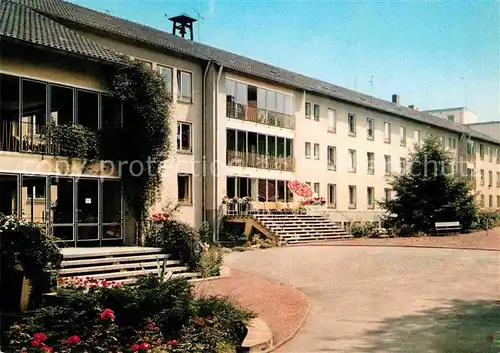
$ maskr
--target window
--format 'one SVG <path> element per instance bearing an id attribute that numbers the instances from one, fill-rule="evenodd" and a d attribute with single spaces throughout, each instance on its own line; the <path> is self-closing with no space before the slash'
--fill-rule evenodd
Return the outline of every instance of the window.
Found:
<path id="1" fill-rule="evenodd" d="M 103 228 L 102 237 L 108 239 L 112 239 L 121 238 L 121 225 L 122 221 L 121 217 L 122 213 L 122 206 L 121 185 L 120 181 L 108 180 L 103 180 L 102 185 L 102 218 L 102 230 Z"/>
<path id="2" fill-rule="evenodd" d="M 357 199 L 356 194 L 356 186 L 350 185 L 349 188 L 349 208 L 356 208 L 356 203 Z"/>
<path id="3" fill-rule="evenodd" d="M 453 141 L 453 143 L 452 148 L 455 149 L 457 148 L 457 141 L 454 137 L 452 141 Z"/>
<path id="4" fill-rule="evenodd" d="M 305 102 L 305 116 L 306 118 L 310 118 L 311 116 L 311 103 L 309 102 Z"/>
<path id="5" fill-rule="evenodd" d="M 402 146 L 406 146 L 406 127 L 404 126 L 400 126 L 400 145 Z"/>
<path id="6" fill-rule="evenodd" d="M 367 118 L 367 139 L 372 140 L 374 140 L 374 131 L 375 133 L 374 126 L 374 119 L 372 118 Z"/>
<path id="7" fill-rule="evenodd" d="M 315 159 L 319 160 L 320 158 L 320 148 L 319 144 L 315 143 L 314 146 L 314 159 Z"/>
<path id="8" fill-rule="evenodd" d="M 497 207 L 500 208 L 500 196 L 497 196 Z"/>
<path id="9" fill-rule="evenodd" d="M 480 172 L 480 182 L 482 186 L 485 184 L 485 173 L 484 169 L 481 169 Z"/>
<path id="10" fill-rule="evenodd" d="M 414 144 L 419 145 L 420 145 L 421 141 L 420 140 L 420 131 L 418 130 L 414 130 Z"/>
<path id="11" fill-rule="evenodd" d="M 496 184 L 497 188 L 500 188 L 500 172 L 496 172 Z"/>
<path id="12" fill-rule="evenodd" d="M 448 115 L 448 118 L 447 116 L 448 121 L 455 122 L 455 116 L 453 115 Z"/>
<path id="13" fill-rule="evenodd" d="M 457 139 L 449 137 L 451 138 L 448 138 L 448 148 L 452 149 L 456 149 L 456 140 Z"/>
<path id="14" fill-rule="evenodd" d="M 336 208 L 336 184 L 328 184 L 327 204 L 327 207 L 330 208 Z"/>
<path id="15" fill-rule="evenodd" d="M 488 158 L 489 162 L 492 162 L 493 158 L 492 147 L 490 146 L 488 146 Z"/>
<path id="16" fill-rule="evenodd" d="M 178 197 L 178 201 L 181 203 L 192 203 L 192 178 L 191 174 L 178 174 L 177 179 Z"/>
<path id="17" fill-rule="evenodd" d="M 85 91 L 81 90 L 77 90 L 77 122 L 82 125 L 92 130 L 98 130 L 99 114 L 99 95 L 94 92 Z"/>
<path id="18" fill-rule="evenodd" d="M 499 164 L 500 164 L 500 148 L 497 148 L 496 151 L 496 163 Z"/>
<path id="19" fill-rule="evenodd" d="M 484 145 L 482 144 L 480 144 L 479 148 L 480 156 L 481 160 L 484 160 L 484 152 L 485 154 Z"/>
<path id="20" fill-rule="evenodd" d="M 385 187 L 384 192 L 385 201 L 390 201 L 392 198 L 392 190 L 388 188 L 386 188 Z"/>
<path id="21" fill-rule="evenodd" d="M 167 91 L 170 94 L 172 94 L 172 68 L 159 65 L 156 65 L 156 70 L 163 78 L 164 79 Z"/>
<path id="22" fill-rule="evenodd" d="M 372 187 L 367 187 L 367 205 L 369 209 L 373 209 L 375 206 L 375 201 L 374 188 Z"/>
<path id="23" fill-rule="evenodd" d="M 348 150 L 349 162 L 349 172 L 356 172 L 356 152 L 357 151 L 349 149 L 351 150 Z"/>
<path id="24" fill-rule="evenodd" d="M 374 153 L 370 152 L 368 152 L 367 155 L 367 170 L 368 174 L 374 174 L 375 164 L 374 157 Z"/>
<path id="25" fill-rule="evenodd" d="M 384 122 L 384 142 L 389 143 L 391 143 L 391 123 L 387 122 Z"/>
<path id="26" fill-rule="evenodd" d="M 328 131 L 332 132 L 336 132 L 336 123 L 337 125 L 336 116 L 336 111 L 333 109 L 328 109 Z"/>
<path id="27" fill-rule="evenodd" d="M 24 219 L 37 223 L 45 224 L 46 220 L 46 210 L 45 206 L 46 200 L 46 177 L 24 176 L 22 176 L 21 201 L 21 211 Z"/>
<path id="28" fill-rule="evenodd" d="M 391 175 L 391 156 L 387 155 L 384 156 L 385 164 L 385 175 Z"/>
<path id="29" fill-rule="evenodd" d="M 493 195 L 489 195 L 489 207 L 492 208 L 493 206 Z"/>
<path id="30" fill-rule="evenodd" d="M 443 148 L 445 147 L 445 143 L 446 141 L 444 136 L 442 136 L 439 138 L 440 144 Z"/>
<path id="31" fill-rule="evenodd" d="M 488 186 L 491 187 L 492 187 L 493 183 L 493 172 L 491 171 L 489 171 L 489 176 L 488 181 L 489 179 Z"/>
<path id="32" fill-rule="evenodd" d="M 192 74 L 189 72 L 178 70 L 177 73 L 177 78 L 178 90 L 177 94 L 178 100 L 191 103 L 192 101 Z"/>
<path id="33" fill-rule="evenodd" d="M 480 196 L 480 206 L 483 207 L 485 206 L 485 196 L 486 195 L 482 194 Z"/>
<path id="34" fill-rule="evenodd" d="M 311 156 L 311 143 L 309 142 L 305 142 L 305 156 L 306 158 L 310 158 Z"/>
<path id="35" fill-rule="evenodd" d="M 316 104 L 314 104 L 314 112 L 313 110 L 314 116 L 314 120 L 315 120 L 319 121 L 320 117 L 320 105 Z"/>
<path id="36" fill-rule="evenodd" d="M 0 174 L 0 213 L 4 215 L 18 215 L 19 189 L 19 177 L 16 175 Z M 3 98 L 6 92 L 0 92 Z"/>
<path id="37" fill-rule="evenodd" d="M 336 170 L 336 147 L 332 146 L 328 146 L 327 149 L 327 156 L 328 170 Z"/>
<path id="38" fill-rule="evenodd" d="M 467 143 L 467 155 L 474 155 L 476 153 L 475 150 L 475 146 L 474 141 L 468 140 Z"/>
<path id="39" fill-rule="evenodd" d="M 348 129 L 349 135 L 354 136 L 356 135 L 356 118 L 355 114 L 348 113 Z"/>
<path id="40" fill-rule="evenodd" d="M 402 174 L 406 174 L 406 159 L 404 158 L 400 158 L 400 173 Z"/>
<path id="41" fill-rule="evenodd" d="M 74 91 L 72 88 L 55 85 L 50 85 L 50 115 L 55 125 L 72 124 L 73 122 L 74 109 L 73 104 L 73 95 Z M 102 118 L 105 118 L 104 114 Z"/>
<path id="42" fill-rule="evenodd" d="M 191 124 L 178 122 L 177 125 L 177 150 L 180 151 L 188 152 L 192 152 L 192 145 L 191 128 Z"/>
<path id="43" fill-rule="evenodd" d="M 313 190 L 317 197 L 321 196 L 320 195 L 320 183 L 314 183 Z"/>

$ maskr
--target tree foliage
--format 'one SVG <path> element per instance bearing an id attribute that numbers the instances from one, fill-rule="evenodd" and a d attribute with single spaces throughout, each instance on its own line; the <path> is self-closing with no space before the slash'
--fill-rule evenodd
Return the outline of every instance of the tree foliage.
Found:
<path id="1" fill-rule="evenodd" d="M 405 229 L 407 233 L 424 232 L 428 234 L 432 233 L 435 222 L 460 221 L 463 231 L 468 231 L 477 217 L 477 208 L 467 179 L 453 173 L 453 157 L 445 151 L 437 139 L 429 139 L 421 146 L 416 146 L 414 151 L 410 156 L 410 169 L 408 173 L 391 177 L 390 183 L 396 195 L 394 199 L 380 202 L 381 207 L 388 211 L 391 215 L 387 220 L 390 226 L 400 229 Z"/>

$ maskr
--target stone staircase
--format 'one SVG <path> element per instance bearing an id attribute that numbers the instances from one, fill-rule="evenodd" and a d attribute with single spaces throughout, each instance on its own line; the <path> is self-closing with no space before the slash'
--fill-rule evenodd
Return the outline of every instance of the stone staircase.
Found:
<path id="1" fill-rule="evenodd" d="M 189 272 L 189 268 L 178 260 L 170 259 L 170 254 L 165 254 L 161 248 L 155 248 L 124 246 L 122 247 L 73 248 L 68 248 L 60 249 L 63 255 L 62 268 L 60 272 L 60 277 L 91 277 L 95 279 L 102 279 L 127 283 L 134 283 L 140 275 L 158 274 L 158 259 L 163 267 L 163 259 L 167 259 L 167 263 L 166 270 L 173 273 L 172 277 L 185 277 L 190 279 L 198 277 L 197 273 Z"/>
<path id="2" fill-rule="evenodd" d="M 319 215 L 297 214 L 257 214 L 253 216 L 261 225 L 270 231 L 281 240 L 291 244 L 348 238 L 352 236 L 347 233 L 344 228 L 338 226 L 328 219 Z"/>

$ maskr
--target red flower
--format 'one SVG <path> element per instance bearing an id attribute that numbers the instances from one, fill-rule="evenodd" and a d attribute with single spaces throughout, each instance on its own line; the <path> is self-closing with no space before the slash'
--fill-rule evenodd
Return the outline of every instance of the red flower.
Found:
<path id="1" fill-rule="evenodd" d="M 155 213 L 157 214 L 153 214 L 152 217 L 154 220 L 163 221 L 168 221 L 168 214 L 164 213 Z"/>
<path id="2" fill-rule="evenodd" d="M 495 337 L 491 334 L 490 334 L 486 336 L 487 341 L 491 343 L 492 341 L 493 343 L 494 338 Z"/>
<path id="3" fill-rule="evenodd" d="M 141 347 L 139 344 L 132 344 L 131 346 L 131 350 L 134 352 L 138 351 Z"/>
<path id="4" fill-rule="evenodd" d="M 150 349 L 151 347 L 151 345 L 145 342 L 143 342 L 140 346 L 141 349 L 146 350 Z"/>
<path id="5" fill-rule="evenodd" d="M 177 341 L 179 340 L 168 340 L 167 343 L 167 345 L 172 346 L 177 346 L 179 342 Z"/>
<path id="6" fill-rule="evenodd" d="M 41 351 L 46 352 L 53 353 L 54 349 L 51 347 L 46 346 L 42 346 L 41 349 Z"/>
<path id="7" fill-rule="evenodd" d="M 112 321 L 114 321 L 115 317 L 114 312 L 110 309 L 105 309 L 100 315 L 100 319 L 102 320 L 106 320 L 108 319 Z"/>
<path id="8" fill-rule="evenodd" d="M 47 338 L 47 336 L 43 333 L 35 333 L 34 335 L 34 339 L 36 339 L 40 341 L 41 342 L 45 341 Z"/>
<path id="9" fill-rule="evenodd" d="M 79 336 L 78 335 L 74 335 L 70 337 L 67 340 L 67 344 L 79 344 L 81 340 Z"/>
<path id="10" fill-rule="evenodd" d="M 34 338 L 31 342 L 31 346 L 34 347 L 38 347 L 43 343 L 38 339 Z"/>

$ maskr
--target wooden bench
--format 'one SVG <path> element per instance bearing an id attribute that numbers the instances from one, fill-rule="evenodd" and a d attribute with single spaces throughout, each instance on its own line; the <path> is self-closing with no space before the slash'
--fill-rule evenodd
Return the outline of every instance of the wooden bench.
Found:
<path id="1" fill-rule="evenodd" d="M 460 233 L 461 227 L 460 222 L 456 221 L 452 221 L 454 222 L 435 222 L 435 228 L 436 234 L 456 234 Z"/>

